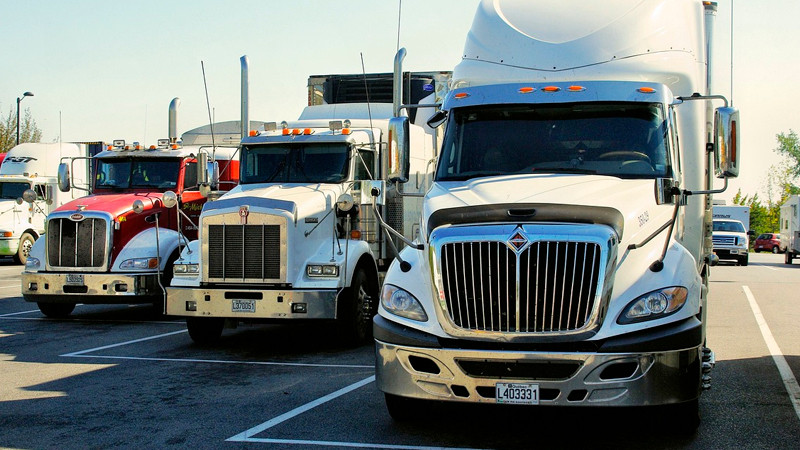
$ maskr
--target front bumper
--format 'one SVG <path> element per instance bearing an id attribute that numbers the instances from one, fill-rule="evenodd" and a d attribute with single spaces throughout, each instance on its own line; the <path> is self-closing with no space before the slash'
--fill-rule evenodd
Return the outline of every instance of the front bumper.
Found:
<path id="1" fill-rule="evenodd" d="M 458 341 L 467 345 L 456 345 L 443 341 L 441 346 L 436 344 L 438 340 L 410 334 L 410 329 L 388 331 L 380 328 L 398 326 L 384 319 L 375 321 L 376 349 L 376 383 L 380 390 L 389 394 L 420 399 L 480 403 L 495 403 L 495 387 L 497 383 L 534 383 L 540 385 L 540 405 L 577 406 L 636 406 L 681 403 L 697 399 L 701 390 L 702 344 L 700 323 L 683 323 L 673 332 L 660 330 L 653 336 L 639 335 L 637 339 L 623 338 L 600 344 L 598 351 L 576 350 L 555 347 L 551 350 L 528 351 L 523 348 L 505 349 L 471 349 L 468 342 Z M 380 339 L 406 335 L 402 344 L 386 342 Z M 662 349 L 666 345 L 679 343 L 685 345 L 691 342 L 691 346 L 672 350 Z M 644 351 L 642 347 L 652 347 L 652 351 Z M 418 346 L 408 345 L 411 341 L 418 342 Z"/>
<path id="2" fill-rule="evenodd" d="M 114 304 L 151 303 L 163 297 L 163 292 L 159 286 L 157 273 L 44 273 L 40 272 L 34 273 L 23 272 L 21 276 L 21 293 L 27 302 L 55 303 Z M 67 282 L 67 275 L 82 275 L 82 282 Z"/>
<path id="3" fill-rule="evenodd" d="M 242 287 L 222 288 L 202 288 L 168 287 L 167 293 L 166 311 L 167 315 L 194 317 L 215 317 L 245 319 L 336 319 L 336 310 L 337 290 L 265 290 Z M 240 307 L 234 312 L 234 302 L 240 305 L 243 301 L 252 304 L 252 310 L 245 311 Z"/>
<path id="4" fill-rule="evenodd" d="M 13 237 L 9 238 L 0 239 L 0 256 L 10 256 L 18 254 L 19 244 L 19 237 Z"/>

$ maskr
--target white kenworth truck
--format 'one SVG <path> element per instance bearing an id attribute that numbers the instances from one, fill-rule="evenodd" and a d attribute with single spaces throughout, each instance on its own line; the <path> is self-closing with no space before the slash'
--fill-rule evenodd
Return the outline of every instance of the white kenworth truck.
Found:
<path id="1" fill-rule="evenodd" d="M 542 2 L 486 0 L 480 4 L 466 42 L 463 60 L 454 70 L 449 95 L 428 124 L 447 123 L 432 186 L 424 198 L 418 246 L 407 246 L 387 271 L 374 324 L 377 387 L 384 392 L 389 413 L 399 421 L 417 415 L 427 401 L 573 406 L 672 405 L 681 412 L 669 420 L 697 426 L 699 394 L 709 385 L 713 354 L 706 346 L 706 306 L 711 255 L 711 198 L 714 176 L 726 178 L 738 175 L 737 135 L 738 115 L 721 97 L 708 95 L 709 40 L 717 5 L 693 0 L 639 0 L 611 2 Z M 398 155 L 406 155 L 405 142 L 399 141 Z"/>
<path id="2" fill-rule="evenodd" d="M 436 131 L 423 123 L 435 111 L 434 104 L 447 88 L 448 72 L 404 73 L 402 86 L 399 79 L 401 61 L 396 61 L 394 74 L 312 76 L 309 80 L 309 103 L 297 121 L 268 124 L 241 141 L 240 185 L 214 203 L 205 204 L 200 217 L 199 239 L 191 243 L 180 255 L 167 297 L 167 315 L 186 316 L 189 335 L 199 345 L 218 341 L 224 328 L 248 321 L 336 320 L 338 337 L 349 343 L 364 342 L 371 337 L 372 317 L 376 313 L 381 276 L 396 253 L 392 239 L 411 240 L 419 234 L 422 195 L 430 187 L 436 137 Z M 404 129 L 411 142 L 410 179 L 398 189 L 390 176 L 389 119 L 405 111 L 422 119 L 422 126 L 412 124 Z M 382 221 L 390 222 L 401 237 L 389 237 L 379 228 Z"/>

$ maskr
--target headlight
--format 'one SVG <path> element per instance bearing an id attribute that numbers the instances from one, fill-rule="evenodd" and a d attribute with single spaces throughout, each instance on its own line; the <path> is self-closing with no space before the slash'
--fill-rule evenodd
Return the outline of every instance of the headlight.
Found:
<path id="1" fill-rule="evenodd" d="M 330 265 L 312 264 L 307 266 L 307 275 L 311 277 L 338 277 L 339 273 L 339 267 L 336 265 Z"/>
<path id="2" fill-rule="evenodd" d="M 176 275 L 188 275 L 193 276 L 199 273 L 199 264 L 174 264 L 173 269 L 173 273 Z"/>
<path id="3" fill-rule="evenodd" d="M 158 267 L 158 258 L 135 258 L 123 261 L 120 265 L 120 269 L 132 269 L 137 270 L 150 269 L 154 269 Z"/>
<path id="4" fill-rule="evenodd" d="M 685 304 L 688 294 L 688 290 L 683 287 L 671 287 L 648 293 L 639 297 L 627 305 L 617 320 L 618 324 L 628 324 L 657 319 L 665 317 L 677 311 Z"/>
<path id="5" fill-rule="evenodd" d="M 398 316 L 414 320 L 423 322 L 428 320 L 427 315 L 418 300 L 412 295 L 406 291 L 398 287 L 388 284 L 384 284 L 381 294 L 381 304 L 386 310 Z"/>
<path id="6" fill-rule="evenodd" d="M 37 270 L 39 269 L 41 264 L 39 260 L 37 258 L 29 256 L 26 262 L 25 267 L 26 270 Z"/>

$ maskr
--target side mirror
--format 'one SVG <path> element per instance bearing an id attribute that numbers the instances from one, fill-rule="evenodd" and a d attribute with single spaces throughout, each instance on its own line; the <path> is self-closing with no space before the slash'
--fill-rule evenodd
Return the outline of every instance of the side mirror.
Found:
<path id="1" fill-rule="evenodd" d="M 162 197 L 162 202 L 165 207 L 169 209 L 173 208 L 178 204 L 178 200 L 176 192 L 171 191 L 166 191 Z"/>
<path id="2" fill-rule="evenodd" d="M 426 122 L 428 126 L 432 128 L 436 128 L 446 121 L 447 117 L 447 112 L 442 110 L 438 110 L 429 118 L 427 122 Z"/>
<path id="3" fill-rule="evenodd" d="M 715 173 L 717 178 L 734 178 L 738 176 L 740 160 L 740 153 L 738 150 L 738 143 L 741 139 L 739 133 L 739 112 L 735 108 L 727 107 L 720 107 L 715 110 L 714 125 L 714 144 Z"/>
<path id="4" fill-rule="evenodd" d="M 35 191 L 31 189 L 26 189 L 22 194 L 22 198 L 24 202 L 32 203 L 37 200 L 37 195 Z"/>
<path id="5" fill-rule="evenodd" d="M 71 186 L 70 183 L 70 172 L 68 163 L 60 163 L 58 167 L 57 178 L 57 182 L 59 190 L 63 192 L 69 192 Z"/>
<path id="6" fill-rule="evenodd" d="M 674 204 L 678 201 L 681 201 L 679 197 L 676 198 L 676 192 L 675 188 L 677 188 L 679 183 L 670 178 L 657 178 L 655 181 L 655 188 L 656 204 L 660 205 L 667 204 Z"/>
<path id="7" fill-rule="evenodd" d="M 393 182 L 405 183 L 409 180 L 410 164 L 410 149 L 409 122 L 407 117 L 394 117 L 389 120 L 388 131 L 388 149 L 387 153 L 388 163 L 388 181 Z"/>

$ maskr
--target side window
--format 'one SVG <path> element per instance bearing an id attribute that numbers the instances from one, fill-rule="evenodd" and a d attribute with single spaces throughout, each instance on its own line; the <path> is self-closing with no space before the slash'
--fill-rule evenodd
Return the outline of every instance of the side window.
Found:
<path id="1" fill-rule="evenodd" d="M 355 180 L 368 180 L 372 178 L 377 178 L 377 174 L 375 172 L 375 153 L 370 150 L 359 150 L 358 152 L 361 158 L 356 158 L 355 165 Z M 369 171 L 366 170 L 365 165 L 369 168 Z"/>
<path id="2" fill-rule="evenodd" d="M 197 162 L 188 162 L 185 164 L 184 175 L 184 190 L 198 190 L 197 169 Z"/>
<path id="3" fill-rule="evenodd" d="M 42 200 L 46 198 L 46 192 L 45 185 L 39 184 L 38 184 L 34 186 L 34 192 L 35 190 L 37 196 L 37 200 Z"/>

